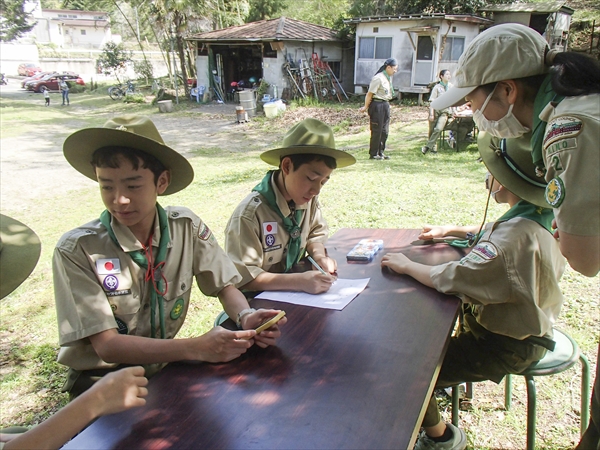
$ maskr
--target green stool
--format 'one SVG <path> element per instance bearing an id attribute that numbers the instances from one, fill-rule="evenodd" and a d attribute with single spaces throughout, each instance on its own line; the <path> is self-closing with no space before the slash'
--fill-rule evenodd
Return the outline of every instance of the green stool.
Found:
<path id="1" fill-rule="evenodd" d="M 580 433 L 583 434 L 589 422 L 590 385 L 590 370 L 587 358 L 581 353 L 577 344 L 572 338 L 562 331 L 554 329 L 554 339 L 556 346 L 553 352 L 548 351 L 542 360 L 536 363 L 520 374 L 525 377 L 527 389 L 527 450 L 533 450 L 535 446 L 536 412 L 536 392 L 534 376 L 545 376 L 560 373 L 570 368 L 579 360 L 582 366 L 581 399 L 581 418 Z M 458 427 L 459 396 L 458 386 L 452 386 L 452 424 Z M 508 374 L 505 378 L 505 409 L 509 410 L 511 406 L 512 392 L 512 375 Z"/>
<path id="2" fill-rule="evenodd" d="M 219 326 L 225 322 L 229 317 L 226 313 L 225 311 L 221 311 L 217 316 L 214 322 L 214 327 Z"/>

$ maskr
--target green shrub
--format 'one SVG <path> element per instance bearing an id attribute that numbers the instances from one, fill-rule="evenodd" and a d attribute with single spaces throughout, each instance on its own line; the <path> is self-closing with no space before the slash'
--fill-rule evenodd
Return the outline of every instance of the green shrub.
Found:
<path id="1" fill-rule="evenodd" d="M 70 93 L 81 93 L 86 91 L 88 87 L 74 83 L 69 83 L 69 89 Z"/>
<path id="2" fill-rule="evenodd" d="M 126 103 L 144 103 L 146 102 L 145 97 L 143 94 L 139 93 L 135 93 L 131 94 L 126 94 L 124 100 L 122 100 Z"/>

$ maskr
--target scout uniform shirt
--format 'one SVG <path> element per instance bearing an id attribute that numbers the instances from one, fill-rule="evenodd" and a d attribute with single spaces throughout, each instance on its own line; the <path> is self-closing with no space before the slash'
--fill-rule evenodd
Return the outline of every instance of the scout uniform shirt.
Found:
<path id="1" fill-rule="evenodd" d="M 384 72 L 380 72 L 374 76 L 371 80 L 368 91 L 374 94 L 374 98 L 381 100 L 390 101 L 392 98 L 392 94 L 393 90 L 389 80 Z"/>
<path id="2" fill-rule="evenodd" d="M 125 252 L 143 249 L 130 230 L 113 219 L 111 225 L 121 247 L 117 246 L 98 219 L 64 234 L 56 246 L 53 259 L 53 270 L 60 345 L 59 362 L 77 370 L 84 370 L 100 368 L 113 368 L 118 365 L 104 362 L 95 352 L 88 338 L 92 335 L 115 328 L 122 334 L 150 337 L 151 309 L 150 305 L 152 280 L 145 281 L 145 271 Z M 162 272 L 167 282 L 167 291 L 164 297 L 165 338 L 174 338 L 183 324 L 187 312 L 194 276 L 203 294 L 215 297 L 224 287 L 238 283 L 240 279 L 239 274 L 210 231 L 200 218 L 186 208 L 166 207 L 170 239 Z M 158 247 L 160 236 L 159 218 L 156 214 L 152 246 Z M 160 321 L 156 307 L 156 337 L 160 337 Z"/>
<path id="3" fill-rule="evenodd" d="M 225 250 L 242 276 L 243 280 L 238 286 L 243 286 L 255 279 L 261 272 L 283 273 L 285 269 L 285 262 L 290 234 L 285 230 L 281 218 L 268 204 L 261 194 L 252 191 L 238 206 L 235 210 L 227 225 L 225 235 Z M 302 220 L 298 225 L 301 229 L 301 249 L 306 248 L 307 244 L 319 242 L 325 243 L 328 236 L 328 227 L 322 216 L 318 198 L 315 197 L 309 202 L 296 208 L 305 210 Z M 270 182 L 275 193 L 276 201 L 283 215 L 287 217 L 291 214 L 289 205 L 275 183 L 276 170 Z"/>
<path id="4" fill-rule="evenodd" d="M 567 97 L 555 106 L 551 102 L 541 111 L 540 118 L 547 123 L 542 146 L 546 170 L 546 200 L 552 205 L 559 228 L 569 234 L 585 236 L 598 236 L 600 232 L 600 94 L 592 94 L 587 96 Z"/>
<path id="5" fill-rule="evenodd" d="M 561 309 L 563 298 L 558 282 L 565 268 L 565 261 L 560 252 L 558 244 L 550 232 L 535 221 L 521 217 L 516 217 L 507 221 L 487 224 L 483 236 L 469 254 L 460 260 L 432 267 L 430 274 L 435 288 L 440 292 L 457 295 L 463 302 L 474 305 L 474 315 L 479 323 L 490 332 L 521 340 L 531 336 L 552 338 L 552 326 Z"/>
<path id="6" fill-rule="evenodd" d="M 429 101 L 431 102 L 439 97 L 449 90 L 453 85 L 449 82 L 446 89 L 442 84 L 438 82 L 434 86 L 431 91 Z M 448 108 L 441 110 L 435 110 L 436 115 L 440 115 L 444 113 L 450 115 L 453 113 L 452 108 L 448 106 Z"/>

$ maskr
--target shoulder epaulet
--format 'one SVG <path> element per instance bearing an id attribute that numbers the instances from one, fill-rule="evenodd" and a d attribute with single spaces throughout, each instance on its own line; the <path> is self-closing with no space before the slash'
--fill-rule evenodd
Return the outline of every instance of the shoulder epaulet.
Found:
<path id="1" fill-rule="evenodd" d="M 192 211 L 188 208 L 184 207 L 178 207 L 170 206 L 165 208 L 166 213 L 170 219 L 189 219 L 196 223 L 200 220 L 198 216 Z"/>
<path id="2" fill-rule="evenodd" d="M 59 249 L 66 251 L 72 252 L 77 245 L 78 241 L 82 238 L 86 237 L 95 236 L 98 234 L 98 227 L 103 225 L 97 220 L 71 230 L 63 234 L 59 240 L 56 246 Z"/>

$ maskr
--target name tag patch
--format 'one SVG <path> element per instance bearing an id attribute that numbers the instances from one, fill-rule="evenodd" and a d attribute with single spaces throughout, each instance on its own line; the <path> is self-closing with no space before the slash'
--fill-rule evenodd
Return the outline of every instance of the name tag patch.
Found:
<path id="1" fill-rule="evenodd" d="M 131 293 L 131 289 L 121 289 L 123 290 L 118 290 L 106 292 L 104 293 L 108 296 L 106 297 L 113 297 L 126 295 L 130 295 Z"/>
<path id="2" fill-rule="evenodd" d="M 282 245 L 280 244 L 269 248 L 264 248 L 263 251 L 266 252 L 274 251 L 280 249 L 281 249 Z"/>
<path id="3" fill-rule="evenodd" d="M 110 258 L 106 259 L 98 259 L 96 262 L 96 270 L 99 275 L 112 275 L 121 273 L 120 266 L 120 260 L 117 258 Z"/>
<path id="4" fill-rule="evenodd" d="M 546 152 L 546 156 L 550 156 L 558 152 L 574 148 L 577 148 L 577 138 L 566 138 L 568 139 L 563 139 L 555 142 L 547 147 Z"/>
<path id="5" fill-rule="evenodd" d="M 569 116 L 564 116 L 553 119 L 551 122 L 549 122 L 546 128 L 546 132 L 543 143 L 543 148 L 547 149 L 549 145 L 559 140 L 578 135 L 581 131 L 583 126 L 582 121 L 577 118 Z"/>
<path id="6" fill-rule="evenodd" d="M 263 225 L 263 234 L 266 235 L 272 235 L 277 234 L 278 228 L 278 223 L 276 222 L 264 222 Z"/>

